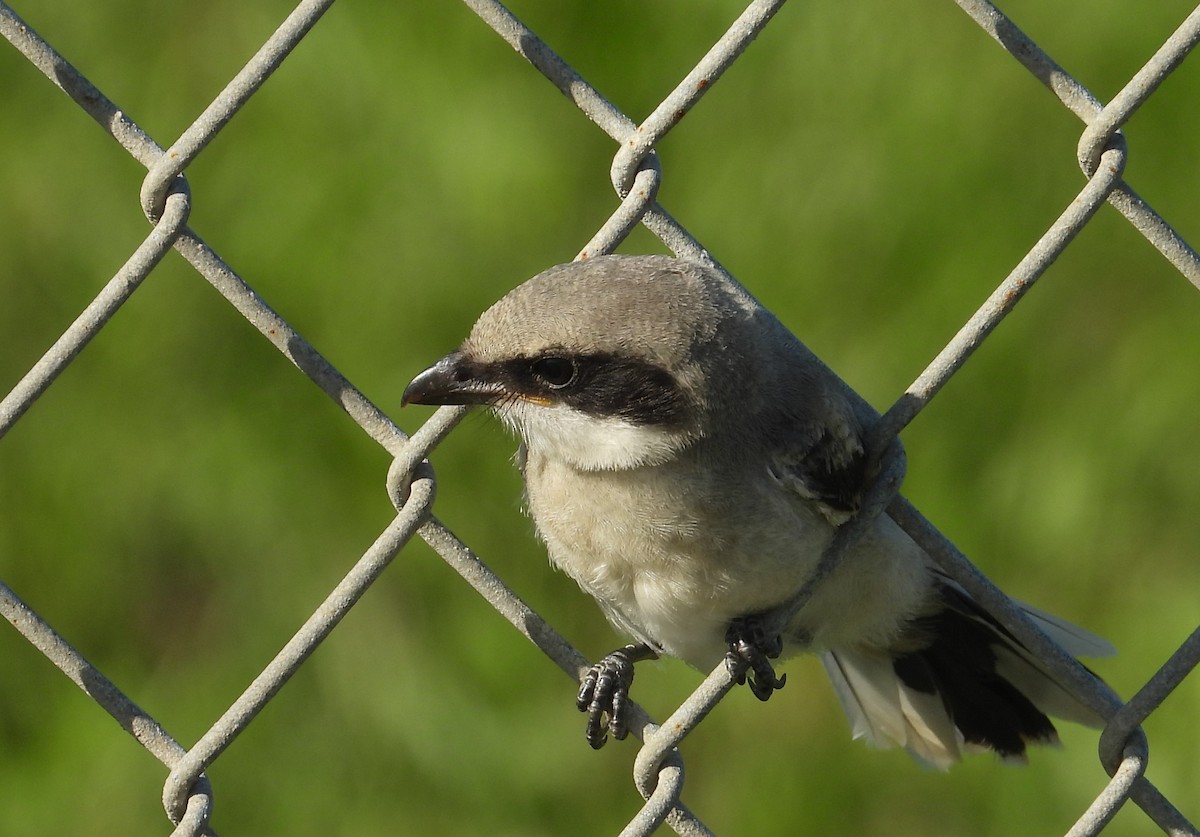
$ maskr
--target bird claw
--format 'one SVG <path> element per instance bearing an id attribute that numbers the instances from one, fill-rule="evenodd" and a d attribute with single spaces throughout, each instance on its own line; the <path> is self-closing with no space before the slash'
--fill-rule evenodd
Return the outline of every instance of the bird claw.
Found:
<path id="1" fill-rule="evenodd" d="M 630 649 L 626 648 L 610 653 L 590 668 L 583 678 L 577 697 L 577 709 L 589 713 L 586 734 L 589 745 L 594 749 L 599 749 L 605 744 L 609 733 L 617 740 L 624 739 L 628 732 L 625 715 L 625 706 L 634 676 L 634 659 Z"/>
<path id="2" fill-rule="evenodd" d="M 729 648 L 726 657 L 726 665 L 738 684 L 748 683 L 753 694 L 761 701 L 767 701 L 775 690 L 782 688 L 786 682 L 786 675 L 777 677 L 769 659 L 779 658 L 783 649 L 782 637 L 778 635 L 768 636 L 763 624 L 763 619 L 759 614 L 735 618 L 731 623 L 725 638 Z"/>

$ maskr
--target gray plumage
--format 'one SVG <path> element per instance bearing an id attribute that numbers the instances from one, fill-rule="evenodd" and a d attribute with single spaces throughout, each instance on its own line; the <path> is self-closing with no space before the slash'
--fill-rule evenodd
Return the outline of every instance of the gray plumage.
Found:
<path id="1" fill-rule="evenodd" d="M 806 582 L 837 526 L 856 513 L 867 480 L 863 422 L 837 381 L 785 327 L 741 287 L 705 265 L 657 256 L 606 256 L 549 269 L 512 291 L 481 316 L 461 348 L 416 378 L 405 393 L 406 402 L 487 404 L 520 435 L 529 509 L 552 562 L 594 597 L 616 627 L 650 649 L 708 671 L 730 652 L 729 625 L 779 605 Z M 886 516 L 879 518 L 797 614 L 783 638 L 785 653 L 807 650 L 820 654 L 856 734 L 879 746 L 902 745 L 926 763 L 945 768 L 972 743 L 1020 759 L 1026 740 L 1054 740 L 1046 712 L 1093 724 L 1098 720 L 1055 685 L 1038 663 L 938 571 L 923 551 Z M 1031 611 L 1046 629 L 1075 653 L 1108 653 L 1107 644 L 1085 632 Z"/>

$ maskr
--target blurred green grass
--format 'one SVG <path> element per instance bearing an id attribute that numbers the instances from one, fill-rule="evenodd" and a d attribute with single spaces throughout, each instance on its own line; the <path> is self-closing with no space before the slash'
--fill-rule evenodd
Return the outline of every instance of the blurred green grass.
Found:
<path id="1" fill-rule="evenodd" d="M 172 253 L 106 329 L 0 444 L 0 576 L 183 743 L 194 741 L 236 697 L 389 520 L 385 455 Z M 888 406 L 1070 201 L 1083 182 L 1072 161 L 1081 125 L 951 4 L 790 4 L 663 145 L 663 204 L 840 374 L 880 409 Z M 616 205 L 606 175 L 614 146 L 460 3 L 338 3 L 190 169 L 194 228 L 368 396 L 395 416 L 404 383 L 463 337 L 477 313 L 529 274 L 573 256 Z M 1005 590 L 1107 635 L 1122 653 L 1095 666 L 1124 695 L 1135 691 L 1196 624 L 1200 534 L 1197 424 L 1200 296 L 1108 207 L 904 436 L 911 464 L 905 492 Z M 632 744 L 587 749 L 569 683 L 420 543 L 413 544 L 213 769 L 216 826 L 223 834 L 606 834 L 618 831 L 639 805 L 629 779 Z M 1104 784 L 1091 730 L 1063 728 L 1064 750 L 1037 752 L 1025 770 L 977 757 L 944 776 L 854 743 L 818 664 L 807 658 L 789 664 L 791 687 L 765 706 L 736 691 L 686 743 L 686 801 L 719 833 L 1062 833 Z M 138 166 L 11 48 L 0 48 L 4 119 L 0 121 L 0 382 L 15 383 L 144 237 Z M 0 834 L 164 834 L 160 766 L 13 631 L 0 631 Z M 291 9 L 288 3 L 42 0 L 16 10 L 163 145 L 185 128 Z M 482 415 L 468 420 L 437 452 L 439 516 L 589 656 L 620 641 L 572 583 L 551 571 L 522 511 L 510 439 Z M 639 119 L 690 69 L 738 12 L 740 3 L 525 3 L 511 7 L 619 107 Z M 1002 8 L 1101 99 L 1112 96 L 1190 10 L 1184 1 L 1131 8 L 1114 0 L 1078 5 L 1020 0 Z M 1131 121 L 1128 181 L 1194 244 L 1200 239 L 1199 64 L 1192 58 Z M 1151 778 L 1195 818 L 1200 686 L 1193 677 L 1150 718 Z M 667 661 L 641 672 L 635 696 L 661 719 L 698 683 L 699 674 Z M 1138 836 L 1154 830 L 1137 810 L 1124 810 L 1105 834 Z M 640 231 L 622 249 L 662 251 Z M 396 417 L 411 431 L 428 415 L 417 407 Z"/>

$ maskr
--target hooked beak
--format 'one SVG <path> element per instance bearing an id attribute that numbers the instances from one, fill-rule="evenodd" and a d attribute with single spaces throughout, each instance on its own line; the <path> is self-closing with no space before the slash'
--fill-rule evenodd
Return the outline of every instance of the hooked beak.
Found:
<path id="1" fill-rule="evenodd" d="M 432 405 L 466 405 L 491 404 L 504 394 L 501 385 L 479 379 L 471 363 L 466 360 L 461 352 L 455 351 L 415 377 L 403 393 L 401 407 L 409 404 Z"/>

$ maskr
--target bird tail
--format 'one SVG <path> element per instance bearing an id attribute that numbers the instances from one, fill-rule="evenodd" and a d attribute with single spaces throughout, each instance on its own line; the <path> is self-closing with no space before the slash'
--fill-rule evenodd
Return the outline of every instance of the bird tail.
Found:
<path id="1" fill-rule="evenodd" d="M 854 737 L 879 747 L 903 746 L 918 760 L 937 769 L 948 769 L 965 751 L 993 749 L 1003 760 L 1024 763 L 1027 743 L 1057 743 L 1057 733 L 1048 715 L 1098 728 L 1103 720 L 1063 689 L 1028 650 L 955 584 L 946 580 L 938 582 L 943 608 L 912 623 L 922 642 L 918 649 L 899 652 L 861 648 L 835 648 L 820 656 L 851 724 Z M 1048 635 L 1070 653 L 1079 656 L 1105 656 L 1116 652 L 1107 641 L 1046 613 L 1021 604 L 1027 615 Z"/>

